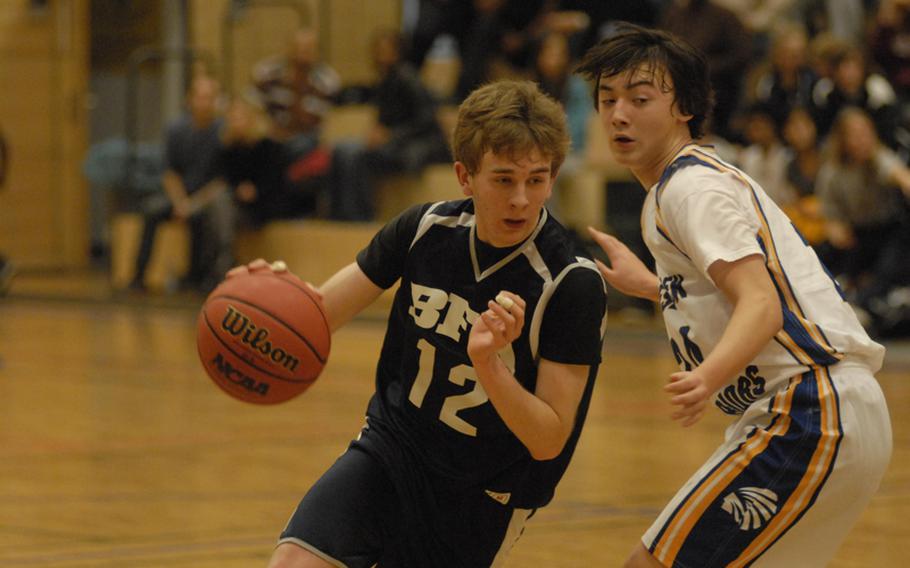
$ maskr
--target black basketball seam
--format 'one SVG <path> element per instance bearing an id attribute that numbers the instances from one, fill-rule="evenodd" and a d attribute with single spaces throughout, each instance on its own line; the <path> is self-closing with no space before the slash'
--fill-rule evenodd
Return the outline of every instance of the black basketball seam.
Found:
<path id="1" fill-rule="evenodd" d="M 224 341 L 208 319 L 207 314 L 203 310 L 203 319 L 215 339 L 230 352 L 242 361 L 258 371 L 262 372 L 271 377 L 279 380 L 291 383 L 313 383 L 317 378 L 309 379 L 303 378 L 299 379 L 287 378 L 277 375 L 266 369 L 261 368 L 252 362 L 246 360 L 228 344 Z M 197 343 L 197 352 L 198 350 L 198 341 Z"/>
<path id="2" fill-rule="evenodd" d="M 238 297 L 229 295 L 220 295 L 214 298 L 211 298 L 206 302 L 217 299 L 225 299 L 232 300 L 253 308 L 267 315 L 282 325 L 304 342 L 318 360 L 324 365 L 327 359 L 321 356 L 317 349 L 313 345 L 306 337 L 298 333 L 294 328 L 281 318 L 257 305 Z"/>
<path id="3" fill-rule="evenodd" d="M 319 307 L 318 303 L 312 296 L 309 290 L 305 287 L 301 286 L 290 280 L 281 277 L 273 273 L 254 273 L 258 275 L 275 278 L 292 286 L 305 293 L 308 299 Z M 321 307 L 318 311 L 319 311 L 329 337 L 331 337 L 331 331 L 327 320 Z"/>

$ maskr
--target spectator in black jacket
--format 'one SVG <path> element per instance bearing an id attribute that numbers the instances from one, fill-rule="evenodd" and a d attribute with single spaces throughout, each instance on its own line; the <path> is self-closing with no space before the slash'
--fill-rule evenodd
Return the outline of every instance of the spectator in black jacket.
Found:
<path id="1" fill-rule="evenodd" d="M 431 162 L 448 161 L 448 148 L 436 117 L 436 106 L 432 97 L 413 68 L 402 60 L 401 53 L 402 38 L 397 30 L 380 30 L 374 36 L 372 43 L 372 54 L 380 79 L 370 93 L 369 104 L 376 106 L 376 121 L 370 128 L 365 140 L 341 141 L 333 150 L 333 161 L 330 179 L 331 216 L 336 219 L 362 221 L 374 218 L 373 187 L 375 176 L 398 172 L 418 172 Z"/>

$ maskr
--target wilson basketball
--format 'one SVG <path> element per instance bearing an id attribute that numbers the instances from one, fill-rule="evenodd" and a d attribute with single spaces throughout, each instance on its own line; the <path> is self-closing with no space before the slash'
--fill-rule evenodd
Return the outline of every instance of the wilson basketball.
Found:
<path id="1" fill-rule="evenodd" d="M 257 404 L 274 404 L 286 401 L 304 392 L 319 376 L 329 355 L 331 338 L 328 323 L 319 297 L 306 287 L 298 277 L 286 272 L 261 271 L 227 278 L 206 299 L 197 321 L 197 348 L 200 359 L 209 377 L 223 390 L 234 398 Z"/>

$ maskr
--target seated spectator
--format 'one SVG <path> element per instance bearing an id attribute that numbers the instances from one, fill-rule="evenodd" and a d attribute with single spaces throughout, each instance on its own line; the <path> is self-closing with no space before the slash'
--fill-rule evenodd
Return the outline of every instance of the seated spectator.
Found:
<path id="1" fill-rule="evenodd" d="M 778 128 L 781 129 L 792 108 L 811 105 L 813 87 L 818 78 L 808 63 L 808 40 L 804 27 L 795 23 L 785 23 L 772 32 L 770 54 L 766 61 L 758 65 L 753 77 L 753 86 L 749 96 L 753 102 L 763 104 L 771 113 Z"/>
<path id="2" fill-rule="evenodd" d="M 566 111 L 572 142 L 572 153 L 576 155 L 582 153 L 587 134 L 587 125 L 593 110 L 590 101 L 590 90 L 582 77 L 572 73 L 572 60 L 567 36 L 558 32 L 551 32 L 543 36 L 538 46 L 531 75 L 531 79 L 537 82 L 543 92 L 560 102 Z"/>
<path id="3" fill-rule="evenodd" d="M 131 289 L 145 289 L 145 272 L 151 255 L 158 224 L 171 218 L 187 222 L 190 231 L 191 243 L 189 272 L 182 281 L 182 286 L 205 293 L 215 286 L 234 263 L 232 255 L 232 206 L 222 175 L 220 134 L 222 122 L 218 115 L 219 85 L 213 78 L 200 76 L 193 79 L 187 98 L 187 112 L 168 127 L 165 144 L 165 170 L 162 181 L 166 199 L 146 211 L 143 230 Z"/>
<path id="4" fill-rule="evenodd" d="M 381 30 L 376 32 L 371 43 L 372 56 L 379 75 L 379 81 L 371 91 L 368 102 L 378 110 L 375 124 L 371 125 L 365 141 L 357 140 L 341 141 L 333 148 L 330 187 L 331 218 L 342 220 L 364 221 L 374 219 L 374 184 L 377 176 L 400 172 L 416 173 L 432 162 L 444 162 L 449 160 L 448 146 L 437 121 L 436 106 L 430 93 L 421 82 L 415 70 L 401 58 L 401 36 L 397 30 Z"/>
<path id="5" fill-rule="evenodd" d="M 849 297 L 857 306 L 868 309 L 870 300 L 881 295 L 894 286 L 907 283 L 910 267 L 906 261 L 908 242 L 907 198 L 910 194 L 910 171 L 894 152 L 880 142 L 871 119 L 862 109 L 848 107 L 839 114 L 833 128 L 827 155 L 818 175 L 817 192 L 827 224 L 826 229 L 829 242 L 840 251 L 841 261 L 831 268 L 844 277 L 842 282 L 850 292 Z"/>
<path id="6" fill-rule="evenodd" d="M 285 146 L 289 160 L 305 159 L 320 144 L 320 128 L 325 115 L 330 108 L 341 87 L 340 77 L 330 66 L 320 60 L 317 31 L 305 27 L 295 32 L 290 41 L 286 55 L 267 59 L 256 65 L 253 71 L 253 81 L 265 108 L 272 120 L 273 130 L 270 135 Z"/>
<path id="7" fill-rule="evenodd" d="M 852 105 L 865 110 L 871 117 L 881 140 L 887 145 L 893 147 L 895 143 L 895 128 L 899 121 L 899 110 L 896 93 L 886 78 L 880 74 L 869 72 L 864 54 L 859 47 L 847 46 L 833 56 L 832 77 L 819 80 L 813 91 L 813 113 L 820 136 L 823 140 L 830 131 L 834 121 L 842 109 Z"/>
<path id="8" fill-rule="evenodd" d="M 822 161 L 815 124 L 808 110 L 803 107 L 795 107 L 784 122 L 783 135 L 784 141 L 790 151 L 785 172 L 786 181 L 795 199 L 790 205 L 783 208 L 794 224 L 808 242 L 816 249 L 824 263 L 828 256 L 825 252 L 828 245 L 825 234 L 825 223 L 816 193 L 816 181 Z"/>
<path id="9" fill-rule="evenodd" d="M 739 153 L 737 161 L 742 170 L 757 181 L 780 207 L 787 207 L 795 201 L 796 196 L 786 181 L 786 165 L 789 159 L 789 153 L 778 136 L 777 128 L 771 111 L 767 105 L 755 104 L 747 113 L 744 134 L 747 144 Z"/>
<path id="10" fill-rule="evenodd" d="M 224 171 L 240 216 L 239 222 L 241 226 L 257 228 L 274 219 L 300 217 L 311 214 L 315 211 L 317 196 L 324 179 L 314 174 L 302 176 L 303 183 L 295 183 L 295 172 L 284 153 L 280 144 L 269 136 L 271 129 L 269 121 L 254 94 L 248 93 L 233 100 L 228 110 L 226 124 L 222 135 Z M 327 169 L 327 164 L 315 164 L 318 170 Z M 309 154 L 311 163 L 318 155 L 316 151 Z M 303 162 L 297 161 L 294 167 L 298 169 Z M 327 163 L 329 159 L 327 153 L 322 159 Z"/>
<path id="11" fill-rule="evenodd" d="M 910 95 L 910 3 L 906 0 L 881 0 L 877 13 L 870 40 L 870 47 L 872 56 L 901 97 L 905 99 Z"/>
<path id="12" fill-rule="evenodd" d="M 739 142 L 738 130 L 730 123 L 733 114 L 740 102 L 744 72 L 752 62 L 752 36 L 736 13 L 711 0 L 670 0 L 664 10 L 659 26 L 685 39 L 705 54 L 709 65 L 711 83 L 715 93 L 716 103 L 713 114 L 714 130 L 718 135 L 733 142 Z"/>
<path id="13" fill-rule="evenodd" d="M 556 192 L 574 175 L 582 165 L 587 137 L 588 123 L 593 111 L 590 101 L 590 90 L 582 77 L 572 73 L 572 64 L 568 38 L 564 33 L 550 32 L 543 37 L 538 46 L 530 78 L 539 84 L 541 91 L 560 102 L 565 109 L 571 140 L 571 148 L 561 168 L 557 180 Z M 558 204 L 560 199 L 551 199 L 547 207 L 559 217 Z"/>

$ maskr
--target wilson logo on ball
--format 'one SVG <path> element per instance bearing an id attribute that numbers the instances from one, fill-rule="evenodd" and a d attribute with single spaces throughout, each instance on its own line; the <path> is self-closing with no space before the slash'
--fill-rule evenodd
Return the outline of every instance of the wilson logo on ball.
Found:
<path id="1" fill-rule="evenodd" d="M 265 356 L 275 363 L 291 371 L 295 371 L 300 362 L 298 358 L 291 355 L 284 349 L 274 345 L 269 339 L 270 332 L 267 328 L 256 326 L 250 318 L 229 304 L 221 324 L 221 328 L 231 335 L 239 339 L 244 344 Z"/>

